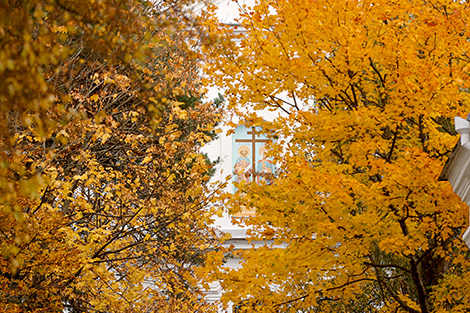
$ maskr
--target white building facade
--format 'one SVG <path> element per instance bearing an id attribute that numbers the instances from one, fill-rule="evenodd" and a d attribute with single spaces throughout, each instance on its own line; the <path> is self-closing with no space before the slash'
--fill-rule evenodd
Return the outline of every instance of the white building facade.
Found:
<path id="1" fill-rule="evenodd" d="M 455 117 L 455 130 L 462 136 L 452 152 L 442 171 L 439 180 L 448 180 L 456 194 L 470 207 L 470 123 L 470 115 L 465 119 L 459 117 Z M 463 235 L 463 239 L 470 248 L 470 226 Z"/>
<path id="2" fill-rule="evenodd" d="M 228 176 L 232 182 L 243 180 L 247 182 L 262 179 L 255 173 L 274 171 L 274 165 L 268 160 L 264 158 L 263 148 L 267 140 L 257 129 L 241 125 L 235 129 L 233 134 L 227 134 L 234 129 L 222 123 L 220 127 L 222 131 L 216 139 L 205 146 L 203 150 L 211 160 L 220 160 L 212 180 L 224 182 Z M 245 210 L 235 216 L 231 216 L 228 212 L 224 212 L 222 217 L 215 220 L 215 225 L 221 232 L 230 234 L 230 239 L 223 244 L 227 247 L 232 245 L 235 251 L 250 249 L 254 246 L 259 246 L 270 242 L 251 242 L 247 240 L 246 229 L 234 223 L 234 219 L 238 219 L 255 213 Z M 213 2 L 218 8 L 217 15 L 221 23 L 232 25 L 237 25 L 235 20 L 239 15 L 239 11 L 241 4 L 252 5 L 254 0 L 240 0 L 236 2 L 231 0 L 214 0 Z M 218 304 L 223 292 L 220 283 L 216 281 L 210 284 L 210 290 L 206 292 L 207 301 Z M 239 267 L 240 259 L 232 256 L 226 258 L 225 266 L 232 269 Z M 219 302 L 219 312 L 228 313 L 236 313 L 235 305 L 231 303 L 226 307 L 222 307 Z M 214 88 L 209 90 L 208 99 L 215 98 L 221 91 Z M 229 182 L 225 191 L 231 193 L 235 191 L 235 186 Z M 200 3 L 193 8 L 196 13 L 204 8 L 204 4 Z M 237 32 L 242 32 L 243 28 L 237 28 Z M 230 122 L 239 122 L 237 119 Z"/>

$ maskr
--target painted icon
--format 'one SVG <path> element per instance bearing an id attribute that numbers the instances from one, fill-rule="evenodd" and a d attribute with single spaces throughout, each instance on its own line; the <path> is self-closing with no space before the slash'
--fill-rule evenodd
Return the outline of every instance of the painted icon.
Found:
<path id="1" fill-rule="evenodd" d="M 249 183 L 251 180 L 251 161 L 249 157 L 248 157 L 250 153 L 250 149 L 247 146 L 243 145 L 238 148 L 238 154 L 239 156 L 236 161 L 234 167 L 234 173 L 236 176 L 236 181 L 240 183 L 242 181 L 246 181 L 244 182 Z"/>

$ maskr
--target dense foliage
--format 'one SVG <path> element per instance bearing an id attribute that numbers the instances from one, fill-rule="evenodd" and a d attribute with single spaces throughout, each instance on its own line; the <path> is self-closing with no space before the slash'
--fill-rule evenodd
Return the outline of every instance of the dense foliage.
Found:
<path id="1" fill-rule="evenodd" d="M 217 43 L 205 51 L 213 57 L 208 69 L 214 84 L 226 89 L 231 108 L 248 124 L 262 127 L 274 140 L 270 154 L 278 164 L 277 177 L 272 185 L 240 185 L 239 192 L 227 200 L 233 212 L 248 207 L 257 209 L 257 215 L 242 221 L 251 228 L 252 239 L 273 239 L 273 245 L 241 252 L 242 268 L 237 271 L 226 269 L 220 263 L 216 278 L 221 279 L 226 291 L 225 299 L 238 304 L 240 312 L 465 312 L 470 308 L 468 300 L 469 270 L 468 249 L 460 237 L 468 225 L 468 207 L 459 200 L 447 182 L 438 181 L 439 174 L 457 140 L 451 121 L 454 116 L 466 116 L 470 109 L 469 92 L 470 9 L 466 1 L 377 0 L 299 1 L 270 0 L 257 2 L 251 9 L 243 5 L 239 27 L 247 31 L 236 36 L 232 25 L 207 24 L 208 42 Z M 272 121 L 262 120 L 263 110 L 274 111 L 278 116 Z"/>
<path id="2" fill-rule="evenodd" d="M 11 312 L 193 312 L 210 310 L 199 288 L 201 280 L 194 272 L 194 267 L 204 264 L 205 255 L 217 234 L 209 227 L 211 214 L 206 206 L 211 197 L 206 187 L 211 165 L 200 152 L 200 147 L 215 136 L 214 128 L 218 121 L 219 107 L 215 104 L 202 102 L 197 68 L 200 57 L 194 50 L 198 20 L 186 10 L 189 1 L 68 1 L 23 1 L 3 1 L 0 5 L 0 119 L 0 311 Z"/>

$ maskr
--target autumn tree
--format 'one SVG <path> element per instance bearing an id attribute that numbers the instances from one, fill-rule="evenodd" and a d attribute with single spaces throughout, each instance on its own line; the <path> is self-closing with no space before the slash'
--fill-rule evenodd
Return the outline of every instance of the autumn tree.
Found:
<path id="1" fill-rule="evenodd" d="M 210 227 L 211 213 L 207 205 L 211 196 L 207 186 L 211 164 L 198 149 L 214 137 L 219 112 L 219 105 L 202 101 L 203 91 L 199 82 L 198 63 L 200 59 L 193 46 L 197 43 L 197 19 L 186 9 L 190 2 L 175 1 L 8 1 L 0 5 L 0 25 L 2 49 L 0 55 L 0 73 L 3 83 L 0 90 L 1 139 L 0 200 L 0 308 L 6 312 L 180 312 L 210 311 L 199 288 L 201 280 L 194 272 L 194 267 L 204 264 L 205 256 L 217 234 Z"/>
<path id="2" fill-rule="evenodd" d="M 451 123 L 454 116 L 466 116 L 469 110 L 469 7 L 467 1 L 368 1 L 350 0 L 328 1 L 274 1 L 257 1 L 252 8 L 241 6 L 240 27 L 247 29 L 242 35 L 235 35 L 232 25 L 207 24 L 208 42 L 218 44 L 206 50 L 213 57 L 208 67 L 213 83 L 225 89 L 231 107 L 246 123 L 262 127 L 273 140 L 269 151 L 279 167 L 273 185 L 246 184 L 226 202 L 233 212 L 245 207 L 256 208 L 257 215 L 241 221 L 250 228 L 251 239 L 272 239 L 274 244 L 241 252 L 242 268 L 230 271 L 219 264 L 217 277 L 227 291 L 225 299 L 239 304 L 239 312 L 459 312 L 469 311 L 468 293 L 469 279 L 468 249 L 460 238 L 468 224 L 468 207 L 459 200 L 447 182 L 438 181 L 440 172 L 458 138 Z M 262 119 L 262 110 L 276 111 L 278 117 L 269 122 Z"/>

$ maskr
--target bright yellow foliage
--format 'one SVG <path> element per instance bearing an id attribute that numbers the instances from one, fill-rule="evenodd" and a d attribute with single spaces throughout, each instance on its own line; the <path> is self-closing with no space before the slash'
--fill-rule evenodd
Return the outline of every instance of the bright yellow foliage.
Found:
<path id="1" fill-rule="evenodd" d="M 233 211 L 246 207 L 256 208 L 257 216 L 243 220 L 252 228 L 253 238 L 274 240 L 273 246 L 242 252 L 243 266 L 238 272 L 220 269 L 217 275 L 227 290 L 225 299 L 241 305 L 246 312 L 397 312 L 470 311 L 468 250 L 460 237 L 468 225 L 468 207 L 459 200 L 447 182 L 438 181 L 439 174 L 457 139 L 452 123 L 453 116 L 465 116 L 470 110 L 469 88 L 470 8 L 466 1 L 363 0 L 308 1 L 288 0 L 257 1 L 253 8 L 243 7 L 239 23 L 247 32 L 236 36 L 231 26 L 208 23 L 208 43 L 216 43 L 205 50 L 213 57 L 207 68 L 213 83 L 225 89 L 231 108 L 250 124 L 262 126 L 275 142 L 270 146 L 272 155 L 279 167 L 274 185 L 246 185 L 228 201 Z M 261 110 L 271 110 L 278 114 L 274 121 L 263 121 Z M 466 282 L 452 285 L 459 278 Z M 274 247 L 282 244 L 288 245 L 285 249 Z"/>
<path id="2" fill-rule="evenodd" d="M 207 207 L 210 197 L 206 185 L 210 175 L 210 165 L 198 149 L 215 135 L 214 128 L 219 119 L 217 105 L 202 102 L 197 64 L 199 56 L 190 48 L 196 41 L 197 20 L 186 10 L 191 1 L 90 0 L 0 1 L 0 153 L 0 312 L 182 312 L 211 311 L 200 289 L 201 278 L 195 275 L 194 268 L 203 264 L 207 250 L 216 235 L 209 226 L 211 213 Z"/>

